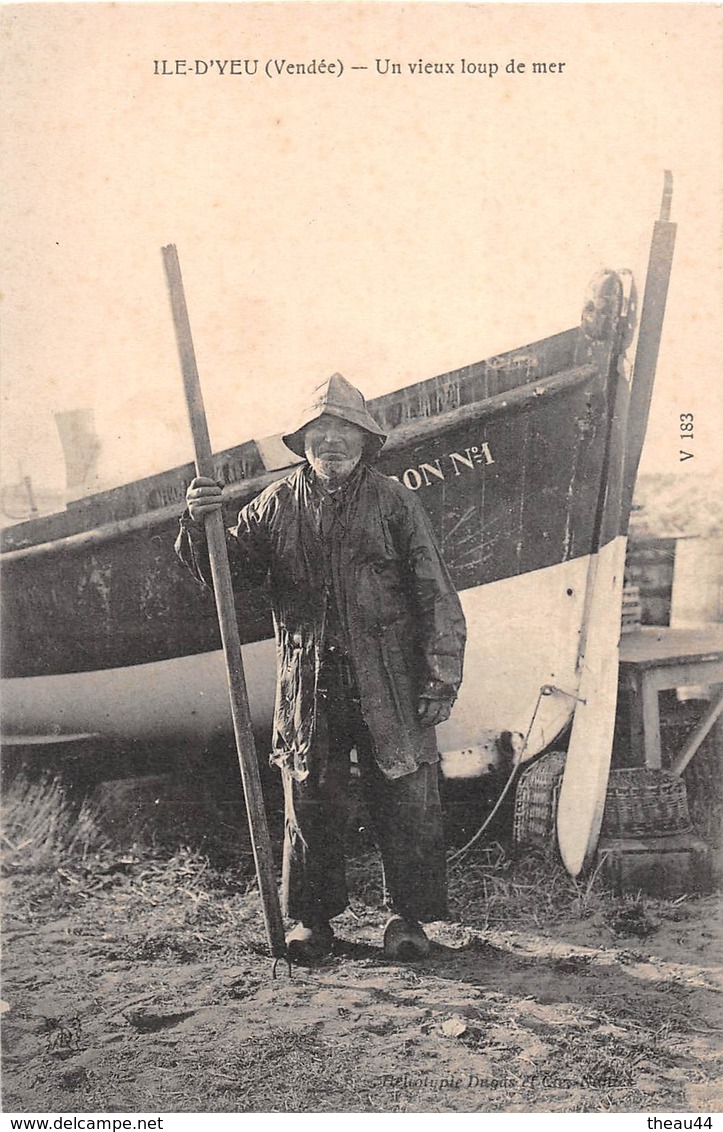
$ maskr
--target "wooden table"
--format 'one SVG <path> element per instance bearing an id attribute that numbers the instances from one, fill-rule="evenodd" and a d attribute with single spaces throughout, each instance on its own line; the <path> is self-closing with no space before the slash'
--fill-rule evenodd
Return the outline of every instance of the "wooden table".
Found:
<path id="1" fill-rule="evenodd" d="M 671 766 L 673 772 L 681 774 L 723 711 L 723 625 L 697 629 L 681 629 L 661 627 L 646 627 L 621 635 L 619 655 L 621 686 L 629 692 L 631 700 L 632 741 L 634 761 L 655 768 L 662 767 L 658 695 L 661 690 L 694 685 L 713 685 L 713 695 L 710 707 Z"/>

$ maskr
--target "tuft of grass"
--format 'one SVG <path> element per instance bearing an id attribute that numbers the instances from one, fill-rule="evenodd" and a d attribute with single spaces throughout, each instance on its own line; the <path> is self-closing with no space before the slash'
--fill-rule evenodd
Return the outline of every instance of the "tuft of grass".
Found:
<path id="1" fill-rule="evenodd" d="M 6 870 L 35 872 L 41 871 L 71 857 L 84 859 L 91 853 L 101 849 L 108 843 L 100 830 L 97 813 L 86 800 L 78 807 L 70 803 L 60 782 L 55 778 L 46 778 L 34 783 L 18 776 L 5 791 L 1 808 L 3 865 Z"/>
<path id="2" fill-rule="evenodd" d="M 658 926 L 657 922 L 650 915 L 648 904 L 642 893 L 626 894 L 623 899 L 615 902 L 605 912 L 605 923 L 616 936 L 632 936 L 643 939 L 656 931 Z"/>
<path id="3" fill-rule="evenodd" d="M 583 880 L 571 877 L 555 854 L 547 850 L 530 851 L 516 857 L 498 842 L 480 849 L 449 868 L 449 888 L 451 905 L 465 922 L 482 929 L 519 925 L 541 927 L 552 926 L 566 919 L 587 919 L 601 912 L 611 899 L 598 869 Z"/>

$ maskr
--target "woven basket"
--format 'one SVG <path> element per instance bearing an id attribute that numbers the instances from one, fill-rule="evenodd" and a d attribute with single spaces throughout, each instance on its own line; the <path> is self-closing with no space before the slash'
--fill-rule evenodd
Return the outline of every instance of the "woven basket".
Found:
<path id="1" fill-rule="evenodd" d="M 543 756 L 521 772 L 516 791 L 513 824 L 513 838 L 515 844 L 549 846 L 554 842 L 557 805 L 566 757 L 564 752 L 553 751 Z"/>
<path id="2" fill-rule="evenodd" d="M 689 832 L 692 828 L 687 802 L 686 788 L 682 778 L 668 771 L 650 768 L 625 768 L 614 770 L 610 774 L 601 833 L 608 836 L 620 837 L 641 836 L 660 836 Z"/>
<path id="3" fill-rule="evenodd" d="M 640 588 L 636 585 L 629 585 L 625 584 L 623 589 L 622 604 L 621 629 L 623 633 L 633 631 L 641 627 L 642 611 L 640 593 Z"/>

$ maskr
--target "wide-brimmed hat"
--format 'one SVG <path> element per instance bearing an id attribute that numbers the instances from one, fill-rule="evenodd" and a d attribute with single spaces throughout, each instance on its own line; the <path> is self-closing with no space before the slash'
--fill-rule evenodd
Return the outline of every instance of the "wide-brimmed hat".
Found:
<path id="1" fill-rule="evenodd" d="M 369 441 L 366 447 L 367 457 L 375 457 L 385 442 L 386 435 L 368 411 L 364 396 L 340 374 L 336 373 L 315 389 L 312 402 L 302 415 L 302 422 L 295 431 L 282 437 L 285 444 L 297 455 L 303 457 L 305 453 L 304 433 L 307 427 L 323 415 L 330 415 L 346 421 L 359 427 L 369 434 Z"/>

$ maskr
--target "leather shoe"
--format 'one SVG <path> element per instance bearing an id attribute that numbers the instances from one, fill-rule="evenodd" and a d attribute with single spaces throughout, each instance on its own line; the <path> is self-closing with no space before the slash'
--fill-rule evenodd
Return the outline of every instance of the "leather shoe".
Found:
<path id="1" fill-rule="evenodd" d="M 385 928 L 383 945 L 385 954 L 393 960 L 406 962 L 424 959 L 430 952 L 430 944 L 429 940 L 420 924 L 416 921 L 395 915 L 388 922 Z"/>
<path id="2" fill-rule="evenodd" d="M 331 952 L 333 947 L 334 934 L 329 922 L 309 925 L 300 922 L 285 937 L 288 959 L 293 962 L 308 965 L 318 962 Z"/>

